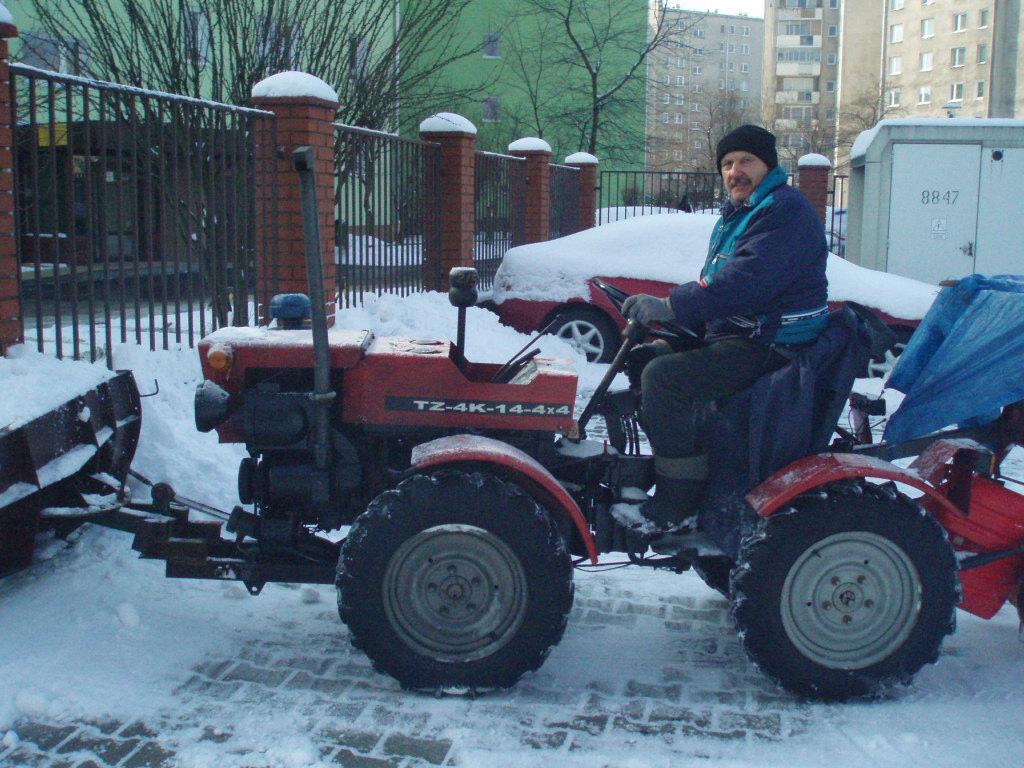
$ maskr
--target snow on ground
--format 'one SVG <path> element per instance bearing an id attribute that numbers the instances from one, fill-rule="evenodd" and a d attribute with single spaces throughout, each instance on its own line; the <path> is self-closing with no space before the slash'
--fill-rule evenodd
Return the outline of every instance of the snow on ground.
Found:
<path id="1" fill-rule="evenodd" d="M 42 535 L 37 561 L 30 569 L 0 581 L 0 763 L 15 754 L 28 722 L 70 727 L 89 721 L 144 721 L 157 733 L 160 744 L 177 755 L 173 764 L 192 767 L 319 766 L 343 762 L 337 742 L 371 732 L 386 735 L 365 753 L 383 763 L 397 743 L 441 744 L 448 763 L 466 766 L 664 766 L 710 764 L 724 768 L 849 766 L 950 768 L 1024 765 L 1018 722 L 1024 707 L 1024 654 L 1015 613 L 1007 607 L 989 623 L 963 614 L 937 665 L 923 670 L 912 687 L 881 702 L 834 705 L 801 702 L 776 689 L 745 660 L 721 599 L 690 572 L 681 575 L 631 568 L 576 574 L 576 604 L 565 637 L 540 670 L 525 677 L 514 689 L 470 698 L 438 698 L 400 691 L 391 679 L 372 672 L 364 657 L 350 647 L 329 587 L 269 586 L 255 599 L 237 584 L 166 580 L 161 563 L 136 559 L 127 534 L 85 526 L 67 543 Z M 227 509 L 235 502 L 235 477 L 241 450 L 194 431 L 190 398 L 200 377 L 196 351 L 181 347 L 157 353 L 121 344 L 113 351 L 119 367 L 131 367 L 144 393 L 158 379 L 160 393 L 143 400 L 143 431 L 135 467 L 153 479 L 168 479 L 185 494 Z M 455 311 L 441 294 L 371 298 L 365 308 L 339 311 L 338 325 L 421 338 L 454 336 Z M 467 331 L 470 359 L 504 360 L 527 342 L 483 310 L 469 310 Z M 101 366 L 35 360 L 47 388 L 91 367 L 97 379 L 107 375 Z M 12 360 L 0 360 L 0 385 L 6 393 L 29 354 L 21 348 Z M 574 358 L 590 390 L 606 368 Z M 543 339 L 544 351 L 574 355 L 561 341 Z M 393 758 L 391 765 L 414 766 L 431 760 Z M 1018 477 L 1024 468 L 1019 450 L 1010 463 Z"/>
<path id="2" fill-rule="evenodd" d="M 718 215 L 704 213 L 696 214 L 638 216 L 587 230 L 556 240 L 513 248 L 507 252 L 494 279 L 493 299 L 497 304 L 512 298 L 558 302 L 589 297 L 588 279 L 594 276 L 635 278 L 678 284 L 696 279 L 704 263 L 708 242 Z M 877 308 L 896 318 L 921 320 L 938 291 L 938 287 L 907 278 L 867 269 L 830 254 L 828 262 L 829 298 L 833 301 L 853 300 Z"/>

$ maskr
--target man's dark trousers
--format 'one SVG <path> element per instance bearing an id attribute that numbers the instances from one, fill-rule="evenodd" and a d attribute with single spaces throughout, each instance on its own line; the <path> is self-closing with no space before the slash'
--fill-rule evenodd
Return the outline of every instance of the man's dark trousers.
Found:
<path id="1" fill-rule="evenodd" d="M 667 466 L 665 460 L 680 459 L 705 454 L 704 442 L 700 433 L 706 406 L 710 402 L 748 387 L 763 374 L 776 367 L 778 355 L 772 352 L 769 345 L 748 339 L 735 338 L 716 341 L 703 348 L 658 356 L 644 368 L 642 376 L 642 405 L 643 425 L 651 444 L 658 465 Z"/>

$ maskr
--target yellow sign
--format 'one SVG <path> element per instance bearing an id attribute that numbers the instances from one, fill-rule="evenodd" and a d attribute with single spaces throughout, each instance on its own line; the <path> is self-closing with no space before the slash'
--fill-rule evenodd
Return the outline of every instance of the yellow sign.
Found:
<path id="1" fill-rule="evenodd" d="M 51 136 L 51 124 L 37 126 L 39 147 L 60 146 L 67 146 L 69 131 L 66 123 L 55 123 L 52 127 L 52 139 Z"/>

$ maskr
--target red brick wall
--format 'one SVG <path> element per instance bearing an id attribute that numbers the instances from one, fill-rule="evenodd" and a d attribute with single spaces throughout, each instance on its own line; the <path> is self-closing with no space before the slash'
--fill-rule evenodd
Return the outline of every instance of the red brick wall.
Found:
<path id="1" fill-rule="evenodd" d="M 594 227 L 596 223 L 597 184 L 598 172 L 598 165 L 594 163 L 567 163 L 572 167 L 579 168 L 579 222 L 577 232 Z"/>
<path id="2" fill-rule="evenodd" d="M 334 134 L 333 121 L 338 105 L 318 98 L 300 96 L 296 97 L 265 97 L 252 100 L 255 107 L 273 112 L 277 118 L 273 121 L 263 121 L 257 133 L 256 191 L 258 211 L 277 210 L 275 240 L 270 216 L 261 216 L 257 224 L 257 245 L 261 250 L 257 263 L 274 271 L 260 297 L 261 319 L 265 322 L 271 292 L 292 293 L 309 293 L 305 260 L 299 177 L 293 166 L 292 152 L 300 146 L 314 147 L 324 292 L 328 305 L 328 315 L 333 314 L 336 285 L 333 236 L 334 220 L 333 204 Z M 273 183 L 276 168 L 276 190 Z"/>
<path id="3" fill-rule="evenodd" d="M 800 166 L 799 171 L 799 189 L 806 196 L 817 211 L 820 219 L 824 225 L 828 191 L 829 166 Z"/>
<path id="4" fill-rule="evenodd" d="M 525 243 L 543 242 L 550 239 L 550 167 L 551 153 L 543 150 L 511 150 L 510 155 L 526 158 L 525 166 L 526 182 L 524 186 L 525 192 L 523 238 Z"/>
<path id="5" fill-rule="evenodd" d="M 8 42 L 3 38 L 0 42 L 0 354 L 4 354 L 8 347 L 23 340 L 22 311 L 20 300 L 20 277 L 15 244 L 13 157 L 12 153 L 11 110 L 9 89 Z M 9 25 L 0 25 L 0 34 L 6 37 L 15 36 L 17 31 Z"/>
<path id="6" fill-rule="evenodd" d="M 439 207 L 438 216 L 441 223 L 440 244 L 427 241 L 424 248 L 424 283 L 426 290 L 448 290 L 448 275 L 452 267 L 471 267 L 474 263 L 475 201 L 475 134 L 460 132 L 421 132 L 421 139 L 441 144 L 440 199 L 432 202 Z"/>

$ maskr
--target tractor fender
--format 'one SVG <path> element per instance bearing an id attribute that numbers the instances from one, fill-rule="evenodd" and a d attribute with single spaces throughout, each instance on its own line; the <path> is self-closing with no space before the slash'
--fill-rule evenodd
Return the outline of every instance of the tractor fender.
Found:
<path id="1" fill-rule="evenodd" d="M 575 501 L 550 472 L 533 458 L 521 450 L 496 439 L 481 436 L 464 434 L 440 438 L 416 446 L 412 451 L 411 464 L 414 469 L 421 470 L 452 464 L 471 462 L 492 464 L 511 470 L 509 478 L 544 507 L 565 515 L 574 524 L 582 539 L 592 563 L 596 564 L 598 560 L 597 548 L 587 522 Z"/>
<path id="2" fill-rule="evenodd" d="M 911 486 L 921 491 L 940 508 L 958 515 L 963 514 L 948 498 L 919 475 L 913 467 L 905 469 L 883 460 L 865 455 L 839 453 L 808 456 L 790 464 L 775 473 L 748 493 L 745 498 L 759 516 L 768 517 L 799 495 L 822 485 L 845 479 L 860 478 L 877 478 L 891 480 Z"/>

